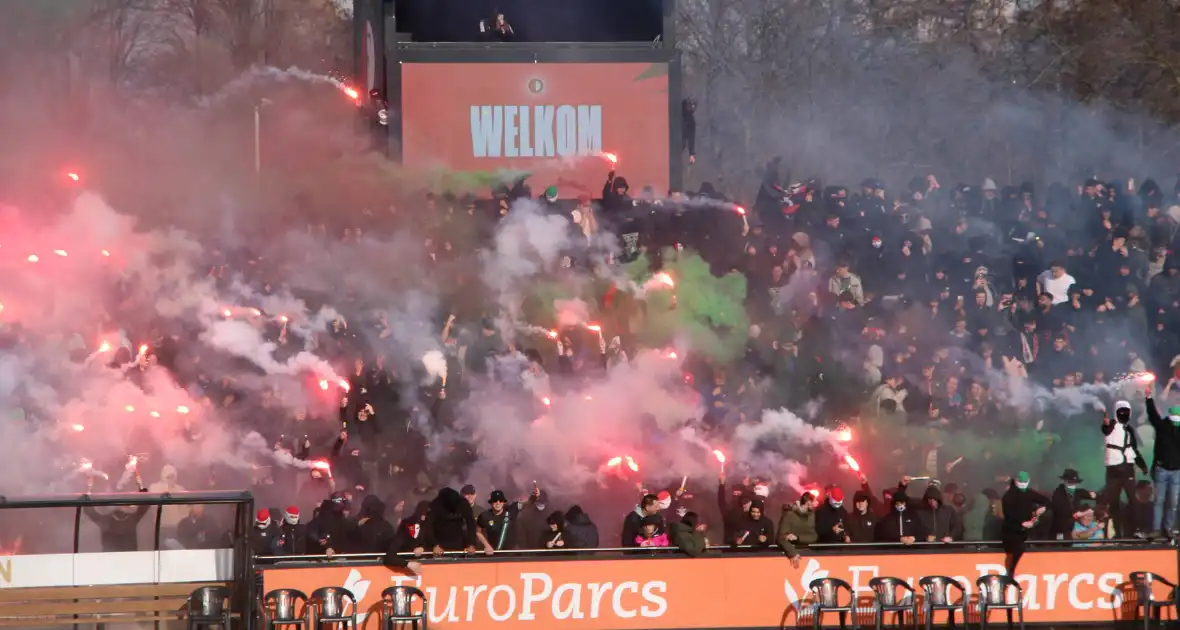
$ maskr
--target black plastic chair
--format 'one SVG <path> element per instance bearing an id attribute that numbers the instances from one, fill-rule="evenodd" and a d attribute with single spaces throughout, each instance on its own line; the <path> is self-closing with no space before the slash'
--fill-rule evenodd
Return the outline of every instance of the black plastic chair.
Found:
<path id="1" fill-rule="evenodd" d="M 856 595 L 850 584 L 837 578 L 820 578 L 812 581 L 808 587 L 816 599 L 813 611 L 813 630 L 819 630 L 822 624 L 822 615 L 826 612 L 838 612 L 841 628 L 845 627 L 847 616 L 851 612 L 851 623 L 854 630 L 858 628 L 856 613 Z M 840 604 L 840 593 L 845 590 L 849 596 L 849 602 L 845 605 Z"/>
<path id="2" fill-rule="evenodd" d="M 869 585 L 874 595 L 874 620 L 876 629 L 881 630 L 885 617 L 889 613 L 895 613 L 895 623 L 900 626 L 905 626 L 905 613 L 910 613 L 915 627 L 918 623 L 918 605 L 915 591 L 909 584 L 900 578 L 888 577 L 875 577 L 870 580 Z"/>
<path id="3" fill-rule="evenodd" d="M 1162 611 L 1166 608 L 1178 609 L 1177 604 L 1178 598 L 1177 585 L 1170 582 L 1161 576 L 1148 572 L 1132 572 L 1129 577 L 1137 597 L 1136 608 L 1136 616 L 1142 615 L 1145 630 L 1150 629 L 1152 619 L 1162 622 Z M 1152 586 L 1156 582 L 1161 583 L 1171 589 L 1166 600 L 1159 600 L 1154 597 Z"/>
<path id="4" fill-rule="evenodd" d="M 382 630 L 391 630 L 404 624 L 412 624 L 413 630 L 428 630 L 428 602 L 424 593 L 417 588 L 405 586 L 394 586 L 385 589 L 382 593 Z M 415 597 L 422 600 L 422 609 L 420 613 L 413 613 L 412 604 Z"/>
<path id="5" fill-rule="evenodd" d="M 930 630 L 933 626 L 933 616 L 935 612 L 944 611 L 948 613 L 948 622 L 949 626 L 955 626 L 955 613 L 962 611 L 964 625 L 968 625 L 967 608 L 969 597 L 963 584 L 952 578 L 944 576 L 928 576 L 920 579 L 919 583 L 924 595 L 923 610 L 925 614 L 925 629 Z M 953 599 L 952 588 L 957 589 L 961 600 L 956 603 Z"/>
<path id="6" fill-rule="evenodd" d="M 271 630 L 278 626 L 294 626 L 306 629 L 308 622 L 309 605 L 307 595 L 297 589 L 275 589 L 265 594 L 263 601 L 264 629 Z"/>
<path id="7" fill-rule="evenodd" d="M 1013 624 L 1013 610 L 1017 613 L 1020 629 L 1024 630 L 1023 601 L 1023 589 L 1015 579 L 1007 575 L 993 574 L 978 578 L 976 584 L 979 594 L 979 601 L 980 623 L 982 629 L 986 630 L 989 623 L 989 613 L 993 610 L 1006 610 L 1009 629 Z M 1016 596 L 1015 600 L 1009 599 L 1008 594 L 1011 589 L 1015 590 Z"/>
<path id="8" fill-rule="evenodd" d="M 230 630 L 231 612 L 229 604 L 232 594 L 228 588 L 220 586 L 203 586 L 191 592 L 186 603 L 187 630 L 197 630 L 214 626 L 220 626 L 226 630 Z"/>
<path id="9" fill-rule="evenodd" d="M 352 592 L 342 587 L 322 587 L 312 593 L 310 599 L 310 607 L 314 613 L 314 629 L 323 630 L 325 624 L 342 624 L 344 630 L 355 630 L 357 626 L 356 612 L 357 602 Z"/>

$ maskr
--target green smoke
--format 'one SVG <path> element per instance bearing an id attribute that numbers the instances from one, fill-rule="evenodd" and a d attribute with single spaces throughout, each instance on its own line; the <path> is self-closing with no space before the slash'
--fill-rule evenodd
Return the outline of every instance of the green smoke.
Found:
<path id="1" fill-rule="evenodd" d="M 663 347 L 682 340 L 688 343 L 691 350 L 717 362 L 729 362 L 743 355 L 747 337 L 748 321 L 744 306 L 747 280 L 735 271 L 719 278 L 712 274 L 707 263 L 696 253 L 677 253 L 669 248 L 664 254 L 664 271 L 675 281 L 675 288 L 655 288 L 644 298 L 637 338 L 646 347 Z M 641 285 L 652 277 L 646 259 L 642 258 L 627 267 L 628 276 Z"/>

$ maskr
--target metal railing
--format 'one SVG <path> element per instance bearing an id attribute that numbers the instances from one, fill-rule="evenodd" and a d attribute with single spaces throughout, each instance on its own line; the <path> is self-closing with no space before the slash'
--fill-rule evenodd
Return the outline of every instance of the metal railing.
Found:
<path id="1" fill-rule="evenodd" d="M 499 550 L 490 555 L 484 552 L 446 551 L 439 557 L 428 551 L 419 555 L 409 552 L 396 554 L 399 558 L 427 560 L 445 559 L 456 560 L 536 560 L 580 560 L 592 555 L 621 554 L 629 558 L 659 557 L 681 554 L 680 549 L 673 547 L 604 547 L 584 549 L 547 548 L 543 549 Z M 949 542 L 916 542 L 910 545 L 898 543 L 833 543 L 817 544 L 801 549 L 804 554 L 829 555 L 845 555 L 858 552 L 923 553 L 951 550 L 967 552 L 997 551 L 1001 546 L 1001 541 L 953 541 Z M 347 553 L 330 556 L 309 554 L 301 555 L 255 556 L 255 566 L 264 569 L 269 566 L 309 563 L 369 564 L 380 561 L 388 555 L 384 553 Z M 1083 551 L 1116 547 L 1161 548 L 1175 548 L 1171 543 L 1157 543 L 1137 538 L 1077 541 L 1065 540 L 1034 540 L 1027 543 L 1031 549 L 1046 549 Z M 730 545 L 710 545 L 706 551 L 711 554 L 726 555 L 783 555 L 781 549 L 776 546 Z"/>

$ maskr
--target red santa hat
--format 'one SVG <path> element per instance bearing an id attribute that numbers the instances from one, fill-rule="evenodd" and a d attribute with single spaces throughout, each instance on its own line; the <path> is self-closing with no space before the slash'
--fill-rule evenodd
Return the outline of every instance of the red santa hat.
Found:
<path id="1" fill-rule="evenodd" d="M 256 524 L 259 525 L 264 526 L 269 524 L 271 519 L 269 509 L 264 508 L 257 511 L 256 516 Z"/>
<path id="2" fill-rule="evenodd" d="M 834 487 L 829 490 L 828 495 L 831 502 L 837 506 L 842 504 L 844 499 L 844 494 L 842 488 L 838 487 Z"/>
<path id="3" fill-rule="evenodd" d="M 294 525 L 298 524 L 300 516 L 299 509 L 295 506 L 288 506 L 284 511 L 284 520 L 289 524 Z"/>

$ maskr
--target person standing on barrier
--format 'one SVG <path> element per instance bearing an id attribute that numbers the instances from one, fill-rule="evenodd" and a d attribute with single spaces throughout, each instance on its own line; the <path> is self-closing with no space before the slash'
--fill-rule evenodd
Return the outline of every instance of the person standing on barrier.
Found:
<path id="1" fill-rule="evenodd" d="M 1104 493 L 1104 502 L 1108 505 L 1115 522 L 1117 537 L 1130 536 L 1130 529 L 1125 521 L 1124 510 L 1120 508 L 1120 492 L 1125 493 L 1129 506 L 1135 499 L 1135 469 L 1137 465 L 1144 474 L 1148 472 L 1146 464 L 1138 450 L 1138 441 L 1133 427 L 1129 424 L 1131 417 L 1131 406 L 1128 401 L 1122 400 L 1115 404 L 1115 420 L 1104 413 L 1102 429 L 1105 445 L 1106 487 Z"/>
<path id="2" fill-rule="evenodd" d="M 1020 559 L 1024 553 L 1029 532 L 1034 528 L 1049 506 L 1051 501 L 1042 494 L 1030 488 L 1030 476 L 1028 472 L 1020 471 L 1015 479 L 1011 480 L 1009 488 L 1002 499 L 1002 509 L 1004 517 L 1001 539 L 1005 555 L 1005 567 L 1008 576 L 1015 577 L 1015 571 Z"/>
<path id="3" fill-rule="evenodd" d="M 1152 475 L 1155 486 L 1154 507 L 1151 538 L 1171 537 L 1177 526 L 1176 518 L 1178 503 L 1180 499 L 1180 406 L 1170 406 L 1166 419 L 1161 417 L 1155 404 L 1150 383 L 1145 388 L 1146 406 L 1148 419 L 1155 432 L 1155 440 L 1153 450 Z"/>

